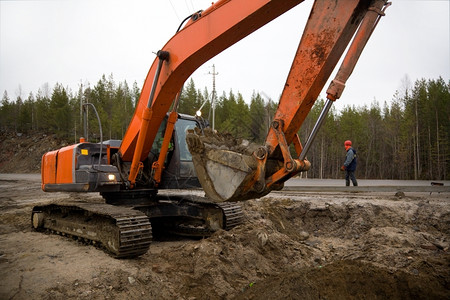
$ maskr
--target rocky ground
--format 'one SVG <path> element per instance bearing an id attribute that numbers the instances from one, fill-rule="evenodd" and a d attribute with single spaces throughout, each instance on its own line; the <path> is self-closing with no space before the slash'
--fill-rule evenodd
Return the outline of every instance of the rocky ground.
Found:
<path id="1" fill-rule="evenodd" d="M 25 134 L 0 130 L 0 173 L 40 173 L 40 168 L 41 158 L 44 153 L 55 150 L 68 145 L 67 141 L 60 138 L 53 134 L 46 134 L 35 132 Z"/>
<path id="2" fill-rule="evenodd" d="M 332 192 L 310 191 L 301 193 L 293 191 L 277 192 L 258 200 L 250 200 L 242 203 L 246 222 L 230 231 L 220 231 L 206 239 L 186 239 L 162 233 L 157 235 L 148 253 L 137 259 L 114 259 L 101 250 L 64 237 L 34 232 L 29 224 L 32 205 L 69 199 L 71 194 L 41 192 L 39 175 L 16 175 L 4 176 L 0 175 L 0 279 L 0 299 L 317 299 L 450 299 L 449 245 L 450 217 L 449 193 L 406 193 L 395 196 L 395 192 Z M 100 196 L 93 194 L 86 197 L 96 200 Z"/>

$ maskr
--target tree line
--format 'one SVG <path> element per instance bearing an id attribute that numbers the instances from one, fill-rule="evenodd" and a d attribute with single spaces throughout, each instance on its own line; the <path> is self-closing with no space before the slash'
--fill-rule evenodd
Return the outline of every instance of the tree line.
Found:
<path id="1" fill-rule="evenodd" d="M 340 170 L 345 154 L 343 142 L 350 138 L 358 154 L 357 177 L 369 179 L 411 179 L 450 180 L 450 83 L 439 78 L 417 80 L 412 86 L 396 93 L 391 101 L 382 105 L 375 101 L 369 106 L 347 106 L 341 111 L 331 109 L 307 156 L 312 165 L 311 170 L 304 175 L 310 178 L 339 178 L 343 175 Z M 95 85 L 80 84 L 76 92 L 58 83 L 51 89 L 46 84 L 35 93 L 30 93 L 25 100 L 20 94 L 12 100 L 5 90 L 1 101 L 0 112 L 0 129 L 24 133 L 33 131 L 56 134 L 65 138 L 70 142 L 76 142 L 83 134 L 82 103 L 91 103 L 96 106 L 102 125 L 104 139 L 121 139 L 127 128 L 140 94 L 140 89 L 136 82 L 130 87 L 127 81 L 116 83 L 112 75 L 107 77 L 103 75 Z M 253 93 L 250 99 L 244 99 L 241 93 L 227 92 L 217 96 L 215 91 L 209 92 L 207 88 L 197 89 L 192 79 L 183 87 L 178 112 L 193 115 L 201 108 L 202 117 L 209 120 L 216 130 L 230 132 L 233 136 L 247 139 L 257 143 L 263 143 L 278 104 L 258 93 Z M 305 143 L 325 103 L 323 99 L 318 99 L 299 131 L 300 140 Z M 88 121 L 88 137 L 90 141 L 99 141 L 99 130 L 97 120 L 93 113 L 89 110 Z"/>
<path id="2" fill-rule="evenodd" d="M 58 82 L 51 90 L 46 83 L 35 94 L 31 92 L 25 100 L 20 94 L 13 102 L 5 91 L 1 100 L 0 115 L 0 128 L 4 130 L 11 130 L 24 133 L 31 131 L 38 131 L 48 133 L 53 133 L 72 142 L 83 135 L 83 125 L 82 106 L 85 102 L 94 104 L 101 120 L 104 135 L 106 139 L 121 139 L 133 114 L 135 105 L 140 93 L 140 89 L 135 82 L 131 88 L 126 81 L 116 84 L 111 74 L 108 79 L 104 74 L 95 86 L 91 87 L 89 83 L 79 85 L 79 89 L 74 92 Z M 95 140 L 99 140 L 99 129 L 97 120 L 94 114 L 88 108 L 88 136 Z"/>

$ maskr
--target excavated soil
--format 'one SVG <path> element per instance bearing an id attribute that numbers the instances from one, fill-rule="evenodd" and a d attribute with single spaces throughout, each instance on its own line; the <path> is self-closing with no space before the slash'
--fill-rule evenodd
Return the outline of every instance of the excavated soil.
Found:
<path id="1" fill-rule="evenodd" d="M 160 233 L 147 254 L 137 259 L 114 259 L 93 246 L 59 236 L 34 232 L 30 225 L 30 213 L 33 205 L 68 199 L 74 195 L 58 193 L 48 194 L 41 192 L 38 175 L 0 177 L 0 299 L 266 299 L 450 299 L 449 244 L 450 220 L 449 193 L 409 193 L 397 197 L 392 193 L 315 193 L 273 192 L 260 200 L 250 200 L 242 203 L 246 219 L 244 224 L 229 231 L 220 231 L 206 239 L 187 239 Z M 94 201 L 99 201 L 99 195 L 84 195 Z"/>

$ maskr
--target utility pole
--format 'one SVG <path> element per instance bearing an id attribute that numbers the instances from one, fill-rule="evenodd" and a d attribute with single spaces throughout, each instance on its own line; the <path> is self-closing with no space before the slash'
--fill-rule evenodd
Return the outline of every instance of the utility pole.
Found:
<path id="1" fill-rule="evenodd" d="M 214 132 L 215 128 L 215 112 L 216 100 L 215 102 L 216 94 L 215 81 L 216 75 L 220 74 L 219 73 L 215 71 L 215 66 L 214 63 L 212 67 L 213 69 L 212 74 L 210 71 L 209 74 L 213 75 L 213 82 L 212 97 L 211 101 L 212 111 L 212 129 Z"/>
<path id="2" fill-rule="evenodd" d="M 83 94 L 84 94 L 83 89 L 83 84 L 81 81 L 80 85 L 79 94 L 80 100 L 80 128 L 82 125 L 83 129 L 83 136 L 87 142 L 88 140 L 89 142 L 88 131 L 88 111 L 84 104 L 85 104 L 85 100 Z"/>
<path id="3" fill-rule="evenodd" d="M 83 84 L 81 80 L 80 81 L 79 95 L 80 109 L 80 128 L 83 127 L 83 96 L 82 98 L 83 90 Z M 88 137 L 84 136 L 82 137 L 86 138 Z M 85 129 L 83 128 L 80 132 Z"/>

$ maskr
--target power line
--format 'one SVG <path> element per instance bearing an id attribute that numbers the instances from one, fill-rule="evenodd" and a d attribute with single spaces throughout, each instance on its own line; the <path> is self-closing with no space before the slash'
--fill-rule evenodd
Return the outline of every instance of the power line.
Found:
<path id="1" fill-rule="evenodd" d="M 171 0 L 169 0 L 169 4 L 170 3 L 175 14 L 178 20 L 181 21 L 180 17 L 179 17 L 173 4 Z"/>
<path id="2" fill-rule="evenodd" d="M 191 10 L 191 8 L 190 8 L 188 3 L 187 0 L 184 1 L 188 12 L 188 14 Z"/>

